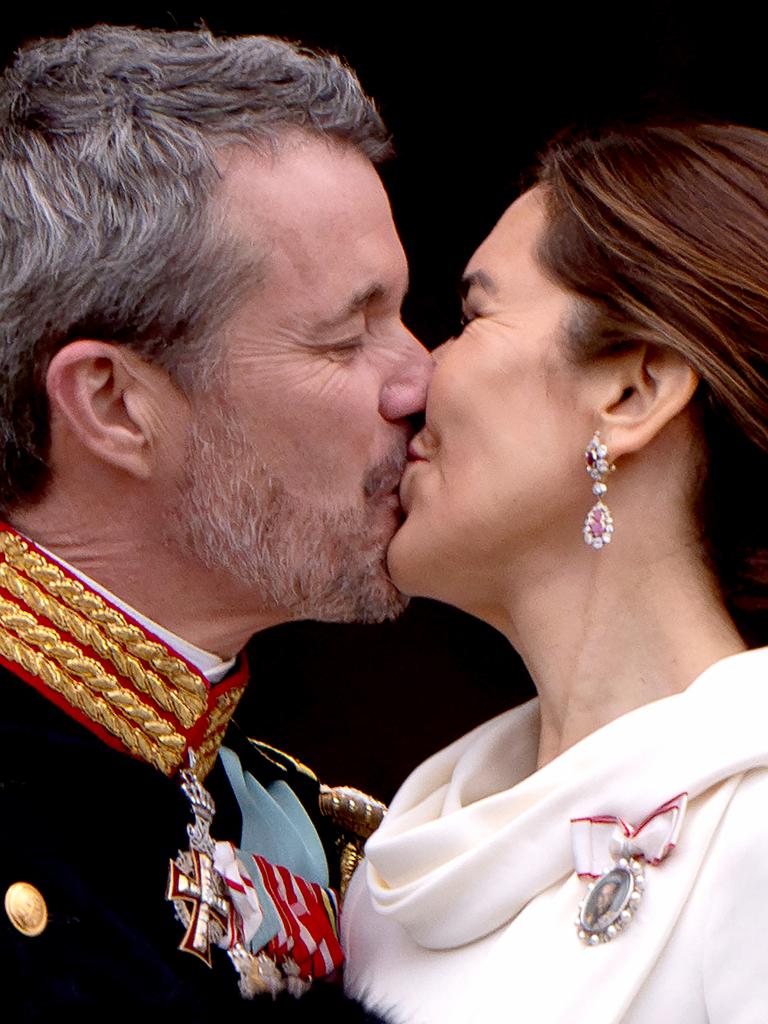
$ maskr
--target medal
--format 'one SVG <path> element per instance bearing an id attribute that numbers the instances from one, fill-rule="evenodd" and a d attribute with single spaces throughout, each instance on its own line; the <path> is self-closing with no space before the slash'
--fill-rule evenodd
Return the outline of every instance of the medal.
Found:
<path id="1" fill-rule="evenodd" d="M 577 921 L 578 937 L 589 945 L 610 941 L 629 923 L 640 901 L 644 884 L 644 875 L 641 863 L 633 857 L 628 858 L 622 857 L 612 868 L 587 886 L 587 895 L 581 905 Z"/>
<path id="2" fill-rule="evenodd" d="M 283 991 L 297 997 L 307 991 L 315 978 L 333 975 L 344 961 L 338 937 L 338 908 L 335 893 L 253 853 L 249 858 L 258 886 L 240 859 L 240 853 L 228 842 L 215 842 L 209 834 L 215 811 L 214 801 L 195 774 L 194 754 L 190 752 L 190 767 L 180 772 L 183 791 L 190 802 L 195 822 L 187 827 L 191 849 L 181 852 L 171 864 L 166 895 L 186 931 L 179 948 L 200 958 L 210 967 L 212 945 L 224 949 L 238 974 L 240 992 L 246 999 L 264 993 L 274 996 Z M 256 936 L 264 919 L 264 907 L 270 907 L 274 929 L 257 942 Z"/>
<path id="3" fill-rule="evenodd" d="M 631 922 L 642 898 L 646 881 L 645 865 L 657 866 L 675 849 L 687 803 L 687 795 L 682 793 L 663 804 L 646 817 L 640 825 L 634 826 L 622 818 L 610 815 L 571 819 L 574 860 L 578 877 L 590 879 L 586 894 L 580 906 L 576 925 L 578 938 L 587 945 L 595 946 L 612 940 Z"/>
<path id="4" fill-rule="evenodd" d="M 173 902 L 177 916 L 186 930 L 179 948 L 183 951 L 193 953 L 211 967 L 211 944 L 224 948 L 238 973 L 241 994 L 248 999 L 265 992 L 273 996 L 290 987 L 293 994 L 300 994 L 285 978 L 271 959 L 262 951 L 252 954 L 244 944 L 243 916 L 234 905 L 226 881 L 216 866 L 217 856 L 216 845 L 209 832 L 216 808 L 212 798 L 195 774 L 195 756 L 189 752 L 189 768 L 181 771 L 182 788 L 190 803 L 195 822 L 187 828 L 190 844 L 189 851 L 180 851 L 176 861 L 171 861 L 166 898 Z M 301 985 L 301 992 L 309 986 Z"/>

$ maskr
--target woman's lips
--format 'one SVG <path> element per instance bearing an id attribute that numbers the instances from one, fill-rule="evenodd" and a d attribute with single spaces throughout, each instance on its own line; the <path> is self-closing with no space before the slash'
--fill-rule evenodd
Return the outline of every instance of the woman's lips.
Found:
<path id="1" fill-rule="evenodd" d="M 412 439 L 409 443 L 407 451 L 407 458 L 409 463 L 421 461 L 427 461 L 426 457 L 420 449 L 417 442 Z"/>
<path id="2" fill-rule="evenodd" d="M 419 475 L 416 471 L 417 467 L 425 464 L 427 460 L 419 456 L 412 458 L 409 452 L 409 460 L 404 472 L 400 485 L 400 501 L 403 511 L 407 514 L 410 510 L 413 500 L 414 479 Z"/>
<path id="3" fill-rule="evenodd" d="M 414 489 L 418 484 L 414 482 L 418 476 L 417 467 L 427 465 L 430 461 L 429 454 L 433 454 L 432 450 L 429 445 L 430 435 L 424 430 L 411 439 L 407 448 L 407 463 L 400 486 L 400 499 L 403 510 L 407 514 L 413 505 Z"/>

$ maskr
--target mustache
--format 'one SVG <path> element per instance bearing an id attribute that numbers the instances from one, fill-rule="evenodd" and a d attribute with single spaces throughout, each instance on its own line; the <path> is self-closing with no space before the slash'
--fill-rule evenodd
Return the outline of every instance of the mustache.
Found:
<path id="1" fill-rule="evenodd" d="M 398 448 L 389 453 L 386 457 L 373 466 L 366 472 L 363 482 L 364 493 L 368 499 L 388 494 L 398 487 L 407 462 L 407 447 L 404 441 Z"/>

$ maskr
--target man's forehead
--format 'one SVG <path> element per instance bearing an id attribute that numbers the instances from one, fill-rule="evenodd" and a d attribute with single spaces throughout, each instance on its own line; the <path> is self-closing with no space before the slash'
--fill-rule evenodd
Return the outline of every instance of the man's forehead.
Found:
<path id="1" fill-rule="evenodd" d="M 265 271 L 261 293 L 262 309 L 267 293 L 282 311 L 311 319 L 317 329 L 330 331 L 361 309 L 386 295 L 401 300 L 407 287 L 407 266 L 385 193 L 372 164 L 351 148 L 309 142 L 268 159 L 240 152 L 225 168 L 226 206 L 230 226 L 246 244 L 259 250 Z"/>
<path id="2" fill-rule="evenodd" d="M 391 214 L 387 198 L 377 173 L 370 161 L 351 146 L 326 142 L 320 139 L 304 139 L 288 143 L 269 155 L 239 147 L 224 154 L 219 164 L 222 175 L 220 198 L 235 227 L 243 231 L 265 232 L 271 229 L 283 232 L 301 230 L 300 237 L 332 229 L 341 230 L 357 221 L 373 225 L 391 225 Z"/>

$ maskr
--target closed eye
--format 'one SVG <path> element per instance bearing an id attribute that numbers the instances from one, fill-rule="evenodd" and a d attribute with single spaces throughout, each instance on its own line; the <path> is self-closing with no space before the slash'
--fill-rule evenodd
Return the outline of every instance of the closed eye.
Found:
<path id="1" fill-rule="evenodd" d="M 358 351 L 362 349 L 364 343 L 362 337 L 357 337 L 320 347 L 321 354 L 338 361 L 344 361 L 353 357 Z"/>

